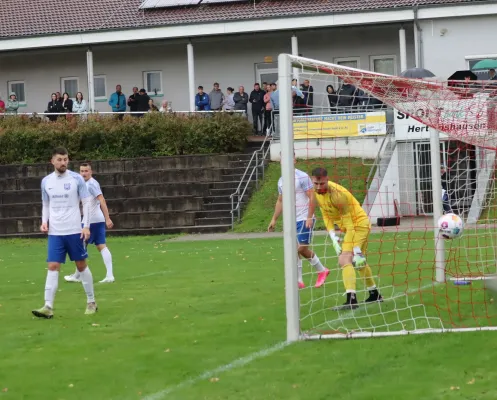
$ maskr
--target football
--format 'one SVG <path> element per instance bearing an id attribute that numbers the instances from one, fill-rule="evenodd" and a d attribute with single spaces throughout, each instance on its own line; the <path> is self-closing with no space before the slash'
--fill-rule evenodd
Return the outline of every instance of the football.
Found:
<path id="1" fill-rule="evenodd" d="M 458 215 L 451 213 L 446 214 L 439 218 L 438 223 L 440 234 L 444 239 L 453 239 L 457 238 L 461 236 L 463 232 L 463 221 Z"/>

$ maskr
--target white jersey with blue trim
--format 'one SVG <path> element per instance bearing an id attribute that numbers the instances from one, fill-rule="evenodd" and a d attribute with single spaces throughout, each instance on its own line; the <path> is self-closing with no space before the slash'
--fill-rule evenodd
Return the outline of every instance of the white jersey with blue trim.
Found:
<path id="1" fill-rule="evenodd" d="M 41 187 L 43 206 L 43 215 L 42 217 L 43 223 L 49 223 L 49 235 L 63 236 L 81 233 L 81 221 L 80 200 L 84 204 L 88 199 L 90 195 L 83 179 L 80 175 L 72 171 L 68 170 L 62 174 L 55 172 L 47 176 L 42 180 Z M 88 217 L 83 218 L 88 220 Z"/>
<path id="2" fill-rule="evenodd" d="M 295 185 L 296 207 L 296 221 L 303 221 L 307 219 L 309 210 L 310 202 L 307 192 L 313 188 L 312 182 L 308 174 L 300 170 L 295 169 Z M 283 193 L 283 180 L 281 176 L 278 182 L 278 191 L 281 196 Z"/>
<path id="3" fill-rule="evenodd" d="M 98 198 L 102 193 L 99 183 L 94 178 L 90 178 L 86 183 L 88 191 L 92 197 L 90 204 L 90 224 L 97 223 L 105 222 L 105 218 L 100 206 L 100 202 Z"/>

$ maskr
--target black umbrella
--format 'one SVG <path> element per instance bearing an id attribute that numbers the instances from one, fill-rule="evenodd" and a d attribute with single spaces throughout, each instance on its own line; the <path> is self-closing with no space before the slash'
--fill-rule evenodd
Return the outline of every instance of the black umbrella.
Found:
<path id="1" fill-rule="evenodd" d="M 478 79 L 476 74 L 469 70 L 459 70 L 461 71 L 457 71 L 451 75 L 448 79 L 449 80 L 455 80 L 464 81 L 468 77 L 472 80 L 476 80 Z"/>
<path id="2" fill-rule="evenodd" d="M 411 68 L 404 71 L 400 74 L 401 77 L 419 79 L 432 77 L 436 76 L 430 71 L 426 69 L 422 68 Z"/>

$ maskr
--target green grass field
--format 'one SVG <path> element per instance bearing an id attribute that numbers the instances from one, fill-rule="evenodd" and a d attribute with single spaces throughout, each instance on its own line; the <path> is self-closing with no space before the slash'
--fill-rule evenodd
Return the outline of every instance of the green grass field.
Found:
<path id="1" fill-rule="evenodd" d="M 81 284 L 69 284 L 60 279 L 53 320 L 32 319 L 30 310 L 42 306 L 45 277 L 45 240 L 0 241 L 0 399 L 122 399 L 176 399 L 180 400 L 249 399 L 495 399 L 497 371 L 493 367 L 497 333 L 487 332 L 418 335 L 371 339 L 312 341 L 285 346 L 285 316 L 282 239 L 267 239 L 184 242 L 166 241 L 160 237 L 111 238 L 109 245 L 113 253 L 117 283 L 109 285 L 95 285 L 99 311 L 94 317 L 84 316 L 85 298 Z M 383 331 L 417 327 L 424 328 L 429 321 L 434 327 L 442 321 L 446 327 L 496 324 L 495 313 L 478 281 L 469 287 L 448 285 L 430 286 L 433 239 L 421 234 L 386 234 L 372 236 L 369 260 L 377 273 L 386 301 L 380 306 L 363 307 L 353 313 L 331 313 L 327 307 L 343 301 L 334 258 L 323 236 L 316 237 L 315 248 L 333 271 L 322 291 L 308 287 L 300 292 L 303 329 L 319 328 L 319 332 L 368 330 L 372 325 Z M 94 249 L 90 249 L 90 264 L 96 281 L 105 276 L 102 261 Z M 315 278 L 306 264 L 306 283 L 312 283 Z M 452 261 L 462 257 L 459 251 L 448 249 Z M 72 272 L 73 266 L 68 264 L 60 275 Z"/>

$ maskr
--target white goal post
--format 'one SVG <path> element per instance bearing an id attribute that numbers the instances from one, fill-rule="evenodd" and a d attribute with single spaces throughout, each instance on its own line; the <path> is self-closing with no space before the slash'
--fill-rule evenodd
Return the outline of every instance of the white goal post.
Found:
<path id="1" fill-rule="evenodd" d="M 331 245 L 328 239 L 313 239 L 313 248 L 317 248 L 332 272 L 324 288 L 298 289 L 296 211 L 295 195 L 284 195 L 295 192 L 295 168 L 293 160 L 298 142 L 300 150 L 306 145 L 308 156 L 318 145 L 322 154 L 324 137 L 309 134 L 309 139 L 301 138 L 296 142 L 294 136 L 294 105 L 292 101 L 292 82 L 294 69 L 299 71 L 298 78 L 315 82 L 314 97 L 319 90 L 324 98 L 329 97 L 324 88 L 329 81 L 350 83 L 367 96 L 378 98 L 385 105 L 400 110 L 410 116 L 414 114 L 412 104 L 418 101 L 420 94 L 430 92 L 422 103 L 423 107 L 436 109 L 452 100 L 452 89 L 444 84 L 437 84 L 364 71 L 288 54 L 280 54 L 278 58 L 278 82 L 281 167 L 281 175 L 284 183 L 283 210 L 284 253 L 287 338 L 289 342 L 307 339 L 342 338 L 359 338 L 445 332 L 460 332 L 482 330 L 497 330 L 497 316 L 483 282 L 474 282 L 472 287 L 453 285 L 454 277 L 450 268 L 460 271 L 466 267 L 475 240 L 480 251 L 497 248 L 494 240 L 495 226 L 474 224 L 466 242 L 452 241 L 446 250 L 446 242 L 439 237 L 438 220 L 443 214 L 441 168 L 444 164 L 440 151 L 441 141 L 438 127 L 446 126 L 448 121 L 442 121 L 440 115 L 423 118 L 412 117 L 430 127 L 426 141 L 430 146 L 429 154 L 431 162 L 421 166 L 431 171 L 431 186 L 432 210 L 429 215 L 417 216 L 411 220 L 423 219 L 425 225 L 414 229 L 415 223 L 406 223 L 402 229 L 378 227 L 375 231 L 375 246 L 381 254 L 374 259 L 389 258 L 388 269 L 383 264 L 381 272 L 374 272 L 381 291 L 384 287 L 383 304 L 362 305 L 358 309 L 332 315 L 329 311 L 330 301 L 339 301 L 343 292 L 337 259 L 328 249 Z M 453 139 L 479 146 L 486 143 L 491 150 L 496 146 L 493 140 L 488 140 L 481 131 L 475 136 L 466 136 L 455 130 Z M 466 306 L 466 299 L 480 296 L 455 318 L 451 302 Z M 410 248 L 411 232 L 415 240 L 424 240 L 426 251 L 422 248 Z M 304 117 L 310 120 L 330 113 L 327 105 L 316 114 Z M 456 251 L 462 251 L 451 267 L 446 264 Z M 328 146 L 339 146 L 339 140 L 328 139 Z M 481 242 L 481 233 L 488 234 L 489 241 Z M 389 242 L 393 242 L 393 249 L 383 250 Z M 400 157 L 396 152 L 401 149 L 395 148 L 392 155 Z M 432 95 L 440 92 L 443 100 Z M 475 281 L 485 279 L 467 277 Z M 349 146 L 347 137 L 342 140 Z M 491 209 L 485 218 L 490 219 Z M 400 94 L 402 85 L 406 91 Z M 401 256 L 407 259 L 400 263 Z M 353 138 L 359 141 L 367 138 Z M 348 154 L 355 154 L 353 148 Z M 413 267 L 420 256 L 418 265 Z M 403 280 L 399 284 L 399 275 Z M 474 316 L 476 308 L 478 317 Z"/>

